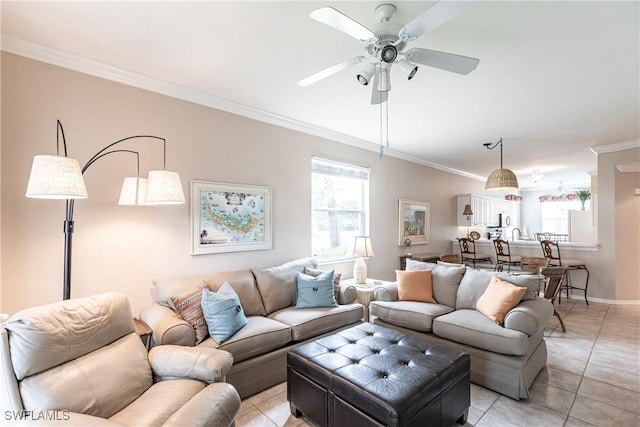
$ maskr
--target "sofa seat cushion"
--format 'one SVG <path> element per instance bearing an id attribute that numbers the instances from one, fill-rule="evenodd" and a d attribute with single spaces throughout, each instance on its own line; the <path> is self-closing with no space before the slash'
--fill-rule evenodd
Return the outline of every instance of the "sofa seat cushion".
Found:
<path id="1" fill-rule="evenodd" d="M 136 400 L 122 410 L 112 416 L 109 420 L 127 425 L 150 426 L 160 426 L 198 393 L 208 385 L 204 382 L 193 380 L 171 380 L 158 382 L 152 386 Z"/>
<path id="2" fill-rule="evenodd" d="M 504 328 L 476 310 L 460 309 L 438 317 L 433 322 L 433 333 L 442 338 L 494 352 L 509 355 L 525 355 L 529 347 L 529 338 L 526 334 L 519 331 Z"/>
<path id="3" fill-rule="evenodd" d="M 206 339 L 201 345 L 216 348 L 230 352 L 233 356 L 234 364 L 244 360 L 264 354 L 276 349 L 283 347 L 291 341 L 291 331 L 288 325 L 262 316 L 248 316 L 246 325 L 227 340 L 223 344 L 219 345 L 211 338 Z"/>
<path id="4" fill-rule="evenodd" d="M 452 312 L 453 308 L 442 304 L 408 301 L 372 301 L 369 306 L 371 315 L 379 318 L 385 322 L 410 329 L 423 332 L 431 332 L 433 319 L 438 316 Z"/>
<path id="5" fill-rule="evenodd" d="M 294 307 L 289 307 L 275 312 L 269 315 L 269 318 L 287 325 L 291 328 L 291 332 L 293 341 L 299 341 L 331 331 L 353 323 L 360 322 L 363 316 L 363 308 L 361 304 L 357 303 L 341 305 L 335 307 L 324 307 L 297 309 Z"/>

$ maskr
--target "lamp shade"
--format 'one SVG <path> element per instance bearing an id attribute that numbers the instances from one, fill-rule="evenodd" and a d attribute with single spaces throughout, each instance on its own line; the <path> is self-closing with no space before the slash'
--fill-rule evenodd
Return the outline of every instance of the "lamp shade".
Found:
<path id="1" fill-rule="evenodd" d="M 48 155 L 35 155 L 33 161 L 26 192 L 26 197 L 32 198 L 53 199 L 78 199 L 87 198 L 88 196 L 81 169 L 78 160 L 68 157 Z"/>
<path id="2" fill-rule="evenodd" d="M 492 191 L 516 191 L 519 187 L 517 178 L 514 172 L 508 169 L 495 169 L 489 176 L 486 181 L 485 190 Z"/>
<path id="3" fill-rule="evenodd" d="M 466 204 L 464 208 L 464 210 L 462 214 L 464 216 L 468 216 L 473 215 L 472 209 L 470 204 Z"/>
<path id="4" fill-rule="evenodd" d="M 369 236 L 355 236 L 355 242 L 354 246 L 353 255 L 359 257 L 364 257 L 366 258 L 375 257 L 371 244 L 371 240 Z"/>
<path id="5" fill-rule="evenodd" d="M 185 199 L 181 180 L 179 174 L 176 172 L 164 170 L 149 171 L 147 189 L 145 199 L 145 204 L 181 204 L 185 203 Z"/>
<path id="6" fill-rule="evenodd" d="M 132 206 L 146 205 L 145 200 L 146 192 L 148 181 L 147 179 L 138 177 L 125 177 L 123 183 L 118 203 L 119 205 Z"/>

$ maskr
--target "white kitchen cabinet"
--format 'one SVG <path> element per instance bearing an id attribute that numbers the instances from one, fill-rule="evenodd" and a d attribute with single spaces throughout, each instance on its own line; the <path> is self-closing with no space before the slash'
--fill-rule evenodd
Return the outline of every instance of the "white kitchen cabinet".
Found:
<path id="1" fill-rule="evenodd" d="M 476 196 L 469 194 L 457 195 L 457 219 L 456 224 L 459 226 L 471 226 L 480 227 L 495 226 L 499 225 L 499 214 L 502 214 L 503 220 L 502 226 L 506 228 L 506 217 L 510 217 L 511 221 L 511 226 L 516 226 L 513 219 L 516 219 L 515 211 L 516 207 L 514 202 L 506 200 Z M 470 223 L 467 222 L 467 216 L 461 214 L 466 204 L 470 204 L 473 214 L 470 218 Z"/>

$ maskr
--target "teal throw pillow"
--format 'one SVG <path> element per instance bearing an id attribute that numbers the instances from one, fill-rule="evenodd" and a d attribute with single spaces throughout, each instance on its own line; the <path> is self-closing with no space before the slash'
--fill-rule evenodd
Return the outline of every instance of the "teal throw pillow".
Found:
<path id="1" fill-rule="evenodd" d="M 297 273 L 297 297 L 296 308 L 332 307 L 338 306 L 335 299 L 334 288 L 333 283 L 334 271 L 330 270 L 315 277 L 301 273 Z"/>
<path id="2" fill-rule="evenodd" d="M 228 282 L 224 282 L 217 292 L 213 292 L 207 289 L 202 289 L 202 295 L 201 304 L 205 319 L 211 338 L 219 344 L 223 343 L 226 340 L 247 324 L 247 319 L 244 313 L 238 296 L 234 290 Z"/>

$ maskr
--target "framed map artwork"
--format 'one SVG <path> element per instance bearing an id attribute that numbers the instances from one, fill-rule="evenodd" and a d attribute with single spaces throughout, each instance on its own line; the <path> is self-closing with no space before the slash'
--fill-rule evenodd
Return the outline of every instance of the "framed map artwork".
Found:
<path id="1" fill-rule="evenodd" d="M 191 181 L 191 231 L 192 255 L 243 251 L 272 249 L 271 212 L 271 205 L 272 189 L 269 187 L 199 181 Z"/>
<path id="2" fill-rule="evenodd" d="M 405 246 L 428 244 L 430 240 L 430 203 L 413 200 L 399 199 L 398 214 L 398 246 Z M 407 240 L 411 243 L 407 245 Z"/>

